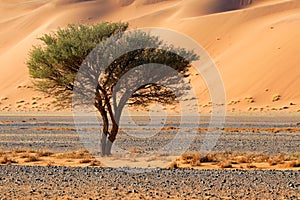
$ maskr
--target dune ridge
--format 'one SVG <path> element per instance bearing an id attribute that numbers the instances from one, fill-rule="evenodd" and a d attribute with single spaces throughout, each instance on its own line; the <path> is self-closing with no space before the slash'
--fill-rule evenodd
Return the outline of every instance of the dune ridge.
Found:
<path id="1" fill-rule="evenodd" d="M 95 0 L 66 0 L 42 1 L 0 0 L 0 79 L 3 80 L 0 86 L 0 111 L 23 111 L 54 110 L 52 103 L 53 99 L 33 90 L 25 62 L 28 57 L 28 53 L 32 46 L 38 43 L 37 38 L 69 23 L 92 23 L 104 21 L 130 21 L 130 28 L 143 27 L 163 27 L 184 33 L 194 39 L 205 48 L 215 61 L 223 78 L 227 96 L 227 110 L 231 112 L 277 111 L 288 112 L 300 112 L 300 92 L 298 88 L 300 84 L 300 70 L 299 66 L 300 58 L 296 54 L 300 49 L 300 2 L 296 0 L 206 0 L 116 0 L 111 1 Z M 191 80 L 196 89 L 202 111 L 207 111 L 211 109 L 208 91 L 200 75 L 194 75 Z"/>

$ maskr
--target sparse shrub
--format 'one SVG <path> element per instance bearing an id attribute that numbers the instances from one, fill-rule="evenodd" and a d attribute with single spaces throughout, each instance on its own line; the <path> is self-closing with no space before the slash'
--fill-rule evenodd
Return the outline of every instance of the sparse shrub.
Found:
<path id="1" fill-rule="evenodd" d="M 260 163 L 265 162 L 267 162 L 270 158 L 271 157 L 265 154 L 260 153 L 258 154 L 254 153 L 253 155 L 252 153 L 252 157 L 251 161 Z"/>
<path id="2" fill-rule="evenodd" d="M 52 161 L 48 161 L 50 162 L 47 162 L 46 166 L 49 167 L 49 166 L 53 166 L 55 163 Z"/>
<path id="3" fill-rule="evenodd" d="M 7 164 L 8 163 L 8 159 L 7 156 L 5 156 L 0 160 L 0 164 Z"/>
<path id="4" fill-rule="evenodd" d="M 132 150 L 129 151 L 129 152 L 137 154 L 143 153 L 143 151 L 142 150 L 134 149 Z"/>
<path id="5" fill-rule="evenodd" d="M 292 161 L 288 163 L 287 162 L 287 167 L 300 167 L 300 160 L 295 160 L 297 161 Z"/>
<path id="6" fill-rule="evenodd" d="M 245 166 L 247 167 L 245 168 L 252 169 L 257 167 L 251 163 L 249 163 Z"/>
<path id="7" fill-rule="evenodd" d="M 300 152 L 296 153 L 290 154 L 289 155 L 285 157 L 285 161 L 291 161 L 300 160 Z"/>
<path id="8" fill-rule="evenodd" d="M 41 157 L 47 157 L 53 155 L 53 153 L 49 151 L 43 150 L 39 150 L 38 152 L 37 150 L 36 156 Z"/>
<path id="9" fill-rule="evenodd" d="M 179 167 L 176 161 L 175 161 L 171 163 L 169 167 L 171 169 L 178 169 Z"/>
<path id="10" fill-rule="evenodd" d="M 222 162 L 218 163 L 218 167 L 219 166 L 224 169 L 225 168 L 232 168 L 232 163 L 227 161 L 220 161 Z"/>
<path id="11" fill-rule="evenodd" d="M 89 163 L 93 160 L 89 159 L 83 159 L 79 161 L 79 163 L 83 164 L 88 163 Z"/>
<path id="12" fill-rule="evenodd" d="M 94 160 L 92 160 L 89 166 L 101 166 L 101 162 Z"/>
<path id="13" fill-rule="evenodd" d="M 61 159 L 85 159 L 90 158 L 92 157 L 90 153 L 88 151 L 84 150 L 82 151 L 77 151 L 73 152 L 61 153 L 56 155 L 56 158 Z"/>
<path id="14" fill-rule="evenodd" d="M 249 103 L 254 103 L 255 101 L 253 97 L 247 97 L 246 96 L 245 101 Z"/>
<path id="15" fill-rule="evenodd" d="M 28 152 L 23 152 L 25 153 L 18 153 L 21 155 L 18 157 L 23 158 L 28 158 L 32 155 Z"/>
<path id="16" fill-rule="evenodd" d="M 269 165 L 272 166 L 279 164 L 283 164 L 285 160 L 285 156 L 281 154 L 279 155 L 277 155 L 273 157 L 270 157 L 268 161 Z"/>
<path id="17" fill-rule="evenodd" d="M 196 153 L 197 154 L 194 154 L 191 165 L 194 167 L 195 166 L 200 166 L 201 164 L 200 158 L 200 154 Z"/>
<path id="18" fill-rule="evenodd" d="M 200 154 L 198 153 L 186 153 L 182 155 L 181 158 L 184 162 L 184 164 L 191 164 L 191 166 L 200 166 L 201 161 L 200 160 Z"/>
<path id="19" fill-rule="evenodd" d="M 274 95 L 272 99 L 273 102 L 279 101 L 281 99 L 281 95 Z"/>
<path id="20" fill-rule="evenodd" d="M 247 157 L 243 156 L 238 156 L 237 159 L 237 163 L 248 163 L 249 161 L 249 159 Z"/>
<path id="21" fill-rule="evenodd" d="M 210 153 L 208 154 L 207 154 L 204 156 L 200 158 L 200 162 L 202 163 L 207 162 L 215 162 L 217 160 L 215 156 L 216 155 L 214 155 Z"/>
<path id="22" fill-rule="evenodd" d="M 36 162 L 41 160 L 36 156 L 32 155 L 29 155 L 31 156 L 27 156 L 29 157 L 25 159 L 24 162 Z"/>
<path id="23" fill-rule="evenodd" d="M 12 159 L 10 159 L 6 156 L 4 156 L 4 157 L 0 159 L 0 164 L 4 164 L 9 165 L 14 163 L 18 163 L 18 162 Z"/>
<path id="24" fill-rule="evenodd" d="M 181 156 L 182 160 L 186 160 L 184 161 L 189 160 L 193 159 L 193 155 L 190 153 L 185 153 Z"/>
<path id="25" fill-rule="evenodd" d="M 13 152 L 16 153 L 24 153 L 28 151 L 29 150 L 27 150 L 20 148 L 16 148 L 16 150 L 15 148 Z"/>

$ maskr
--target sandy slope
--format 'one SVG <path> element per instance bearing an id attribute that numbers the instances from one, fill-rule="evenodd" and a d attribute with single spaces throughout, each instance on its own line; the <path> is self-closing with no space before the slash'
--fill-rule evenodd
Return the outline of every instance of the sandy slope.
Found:
<path id="1" fill-rule="evenodd" d="M 105 1 L 101 0 L 90 1 L 74 0 L 32 1 L 26 0 L 0 0 L 0 78 L 3 82 L 0 86 L 0 108 L 6 111 L 23 110 L 39 110 L 52 109 L 51 100 L 29 88 L 31 83 L 25 63 L 30 47 L 37 42 L 36 38 L 47 32 L 54 30 L 59 26 L 64 26 L 68 23 L 86 23 L 99 22 L 104 20 L 113 21 L 130 21 L 131 28 L 155 26 L 170 28 L 188 35 L 205 47 L 217 64 L 223 78 L 227 96 L 228 110 L 233 111 L 261 110 L 265 111 L 281 109 L 286 112 L 300 110 L 300 92 L 298 88 L 300 84 L 300 67 L 299 69 L 300 57 L 296 55 L 300 48 L 300 2 L 296 0 L 230 0 L 226 1 L 222 0 L 122 0 Z M 206 88 L 199 74 L 193 77 L 192 83 L 196 85 L 196 91 L 200 99 L 201 109 L 210 110 L 208 104 L 209 100 Z M 275 95 L 280 95 L 281 99 L 275 102 L 271 101 Z M 35 97 L 41 97 L 41 99 L 31 99 Z"/>

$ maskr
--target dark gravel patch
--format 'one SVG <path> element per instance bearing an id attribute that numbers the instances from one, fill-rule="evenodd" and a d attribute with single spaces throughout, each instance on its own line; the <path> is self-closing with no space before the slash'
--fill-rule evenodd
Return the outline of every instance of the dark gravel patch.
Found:
<path id="1" fill-rule="evenodd" d="M 164 169 L 120 169 L 84 167 L 85 168 L 57 167 L 52 166 L 48 167 L 4 166 L 0 166 L 0 199 L 34 199 L 65 198 L 78 199 L 76 198 L 91 199 L 300 199 L 300 183 L 299 179 L 300 175 L 300 171 L 267 171 L 215 170 L 198 170 L 178 169 L 174 170 Z"/>

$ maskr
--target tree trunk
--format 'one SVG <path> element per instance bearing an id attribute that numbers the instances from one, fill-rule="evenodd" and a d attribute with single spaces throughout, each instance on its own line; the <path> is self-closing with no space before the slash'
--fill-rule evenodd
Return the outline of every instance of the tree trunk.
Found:
<path id="1" fill-rule="evenodd" d="M 105 154 L 107 155 L 111 155 L 111 149 L 114 142 L 118 133 L 119 127 L 117 123 L 115 122 L 114 121 L 112 128 L 112 129 L 107 141 L 106 146 Z"/>
<path id="2" fill-rule="evenodd" d="M 108 119 L 107 114 L 103 106 L 98 106 L 98 110 L 100 113 L 102 117 L 103 127 L 101 135 L 101 155 L 104 156 L 106 155 L 107 136 L 108 136 L 109 123 Z"/>
<path id="3" fill-rule="evenodd" d="M 104 133 L 102 133 L 101 144 L 101 156 L 105 156 L 106 154 L 106 149 L 107 139 L 107 135 Z"/>
<path id="4" fill-rule="evenodd" d="M 106 156 L 110 156 L 111 155 L 111 151 L 113 143 L 114 142 L 111 142 L 108 138 L 106 143 L 105 150 L 105 154 Z"/>

